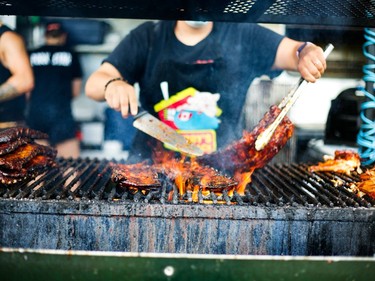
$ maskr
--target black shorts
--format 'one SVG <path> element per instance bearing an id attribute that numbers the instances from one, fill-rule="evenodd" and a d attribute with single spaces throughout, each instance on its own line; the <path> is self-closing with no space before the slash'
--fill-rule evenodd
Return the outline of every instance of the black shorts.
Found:
<path id="1" fill-rule="evenodd" d="M 28 127 L 37 130 L 41 131 L 49 135 L 48 142 L 53 146 L 67 140 L 76 138 L 79 131 L 79 127 L 73 118 L 68 118 L 56 120 L 48 120 L 43 121 L 39 120 L 35 120 L 28 118 L 27 123 Z"/>

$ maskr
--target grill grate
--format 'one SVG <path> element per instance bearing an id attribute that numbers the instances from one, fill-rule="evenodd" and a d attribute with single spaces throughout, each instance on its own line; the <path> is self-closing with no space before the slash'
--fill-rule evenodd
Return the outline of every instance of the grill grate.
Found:
<path id="1" fill-rule="evenodd" d="M 362 207 L 369 208 L 375 205 L 375 201 L 367 196 L 360 198 L 350 190 L 352 185 L 359 180 L 358 174 L 354 174 L 350 176 L 334 173 L 309 173 L 307 164 L 270 164 L 254 173 L 252 177 L 252 183 L 248 185 L 244 197 L 234 192 L 232 197 L 226 192 L 219 196 L 212 192 L 206 197 L 199 191 L 198 196 L 198 202 L 193 201 L 191 191 L 180 197 L 176 186 L 169 187 L 167 181 L 163 181 L 162 187 L 145 192 L 140 191 L 130 192 L 117 186 L 111 180 L 111 161 L 85 158 L 80 158 L 76 160 L 57 158 L 58 168 L 53 168 L 32 181 L 8 186 L 1 186 L 0 193 L 1 198 L 45 200 L 65 200 L 69 201 L 92 200 L 123 201 L 170 204 L 200 204 L 209 202 L 211 204 L 225 204 L 276 206 L 311 206 L 342 207 Z M 173 188 L 173 195 L 168 197 L 168 191 Z"/>
<path id="2" fill-rule="evenodd" d="M 12 15 L 82 17 L 105 18 L 165 19 L 169 20 L 186 19 L 247 22 L 307 24 L 316 25 L 330 25 L 335 26 L 340 25 L 369 27 L 374 26 L 375 10 L 375 0 L 247 0 L 209 0 L 201 1 L 197 0 L 179 1 L 173 0 L 159 1 L 156 6 L 153 1 L 143 0 L 108 0 L 56 0 L 52 1 L 40 0 L 5 0 L 0 2 L 0 8 L 4 14 Z"/>

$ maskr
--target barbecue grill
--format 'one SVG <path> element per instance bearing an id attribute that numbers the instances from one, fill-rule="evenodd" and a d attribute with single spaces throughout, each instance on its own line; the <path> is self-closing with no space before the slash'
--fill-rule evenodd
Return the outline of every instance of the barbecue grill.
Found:
<path id="1" fill-rule="evenodd" d="M 234 193 L 231 197 L 224 192 L 222 196 L 198 194 L 199 201 L 192 200 L 191 194 L 168 197 L 167 190 L 173 188 L 165 185 L 156 190 L 128 192 L 111 181 L 111 161 L 94 159 L 59 159 L 58 165 L 32 182 L 19 184 L 1 189 L 1 247 L 102 251 L 149 252 L 166 253 L 265 255 L 318 255 L 373 256 L 375 252 L 375 243 L 373 239 L 375 232 L 375 201 L 365 196 L 361 198 L 349 190 L 352 184 L 358 181 L 358 177 L 332 173 L 309 173 L 307 164 L 272 164 L 256 171 L 243 196 Z"/>
<path id="2" fill-rule="evenodd" d="M 110 181 L 110 160 L 86 159 L 57 159 L 59 166 L 51 169 L 33 181 L 0 188 L 0 270 L 10 280 L 32 279 L 45 280 L 52 268 L 64 278 L 96 280 L 103 276 L 107 279 L 125 277 L 130 280 L 153 278 L 153 280 L 184 280 L 204 275 L 207 280 L 223 277 L 227 280 L 251 279 L 288 280 L 294 279 L 307 280 L 339 280 L 346 279 L 364 280 L 374 275 L 375 233 L 375 201 L 365 196 L 361 198 L 351 191 L 351 185 L 359 179 L 357 174 L 349 176 L 335 173 L 309 173 L 307 163 L 274 163 L 255 171 L 244 195 L 235 194 L 199 194 L 195 201 L 190 193 L 169 197 L 167 191 L 175 187 L 166 185 L 144 192 L 129 192 Z M 375 4 L 373 0 L 284 1 L 262 0 L 179 1 L 171 0 L 155 3 L 151 1 L 129 1 L 113 0 L 43 1 L 7 0 L 0 3 L 2 14 L 107 18 L 181 19 L 317 25 L 375 27 Z"/>

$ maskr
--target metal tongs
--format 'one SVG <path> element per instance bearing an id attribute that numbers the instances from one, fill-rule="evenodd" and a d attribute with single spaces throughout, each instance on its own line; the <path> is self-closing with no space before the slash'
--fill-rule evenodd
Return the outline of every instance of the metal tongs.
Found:
<path id="1" fill-rule="evenodd" d="M 310 83 L 301 77 L 298 82 L 289 93 L 281 102 L 278 106 L 282 110 L 276 118 L 273 123 L 270 124 L 263 132 L 259 134 L 255 143 L 255 149 L 258 151 L 262 150 L 269 142 L 276 129 L 301 94 L 303 88 Z M 326 59 L 332 51 L 334 47 L 332 44 L 328 44 L 324 52 L 324 56 Z"/>

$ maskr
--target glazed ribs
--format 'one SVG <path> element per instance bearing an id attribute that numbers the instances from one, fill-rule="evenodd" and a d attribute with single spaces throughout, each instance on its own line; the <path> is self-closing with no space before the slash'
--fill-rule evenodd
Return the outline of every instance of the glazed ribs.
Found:
<path id="1" fill-rule="evenodd" d="M 138 163 L 134 164 L 128 164 L 130 165 L 122 164 L 112 164 L 112 175 L 111 177 L 113 182 L 118 183 L 122 187 L 131 187 L 143 189 L 144 188 L 152 188 L 161 186 L 156 169 L 153 167 L 144 163 Z"/>
<path id="2" fill-rule="evenodd" d="M 362 192 L 366 194 L 372 198 L 373 199 L 375 199 L 375 169 L 373 166 L 373 168 L 366 171 L 362 174 L 360 176 L 361 181 L 357 183 L 357 188 Z"/>
<path id="3" fill-rule="evenodd" d="M 321 171 L 326 172 L 332 171 L 331 172 L 345 173 L 344 174 L 350 175 L 351 172 L 356 171 L 361 174 L 361 168 L 360 170 L 361 163 L 359 154 L 353 151 L 349 150 L 336 150 L 333 157 L 325 157 L 324 161 L 316 164 L 309 167 L 309 172 L 317 172 Z"/>
<path id="4" fill-rule="evenodd" d="M 29 180 L 44 172 L 49 167 L 55 166 L 55 160 L 57 153 L 55 149 L 49 146 L 39 144 L 34 140 L 41 139 L 47 139 L 48 135 L 39 131 L 21 127 L 17 127 L 4 130 L 0 132 L 0 180 L 2 184 L 14 184 L 24 180 Z"/>
<path id="5" fill-rule="evenodd" d="M 294 131 L 294 126 L 287 116 L 285 117 L 276 129 L 270 141 L 262 150 L 258 151 L 255 148 L 255 142 L 260 133 L 264 131 L 277 117 L 281 110 L 276 106 L 271 106 L 269 110 L 255 128 L 250 132 L 244 132 L 241 139 L 216 152 L 198 157 L 197 158 L 198 163 L 210 166 L 222 171 L 226 171 L 233 174 L 238 173 L 245 173 L 265 166 L 285 145 L 292 136 Z"/>

